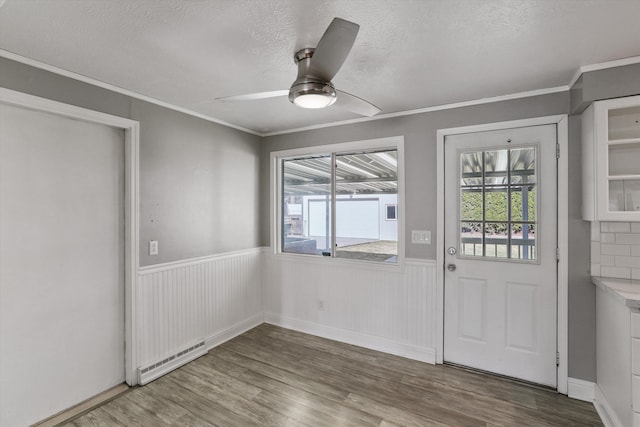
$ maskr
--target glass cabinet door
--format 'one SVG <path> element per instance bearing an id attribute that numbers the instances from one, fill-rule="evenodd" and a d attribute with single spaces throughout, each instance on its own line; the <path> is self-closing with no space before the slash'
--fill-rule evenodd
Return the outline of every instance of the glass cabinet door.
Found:
<path id="1" fill-rule="evenodd" d="M 608 212 L 625 212 L 640 211 L 640 105 L 622 108 L 612 108 L 607 111 L 607 140 Z"/>

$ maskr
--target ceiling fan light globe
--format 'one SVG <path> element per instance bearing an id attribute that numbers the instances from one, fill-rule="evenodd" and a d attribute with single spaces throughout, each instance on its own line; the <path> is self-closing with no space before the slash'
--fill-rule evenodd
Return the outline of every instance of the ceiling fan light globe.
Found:
<path id="1" fill-rule="evenodd" d="M 325 108 L 331 105 L 335 102 L 336 98 L 326 94 L 305 94 L 297 96 L 294 100 L 294 104 L 302 108 L 315 109 Z"/>
<path id="2" fill-rule="evenodd" d="M 333 104 L 336 100 L 336 92 L 331 84 L 312 82 L 306 82 L 299 84 L 294 84 L 289 93 L 289 101 L 302 108 L 315 109 L 325 108 Z"/>

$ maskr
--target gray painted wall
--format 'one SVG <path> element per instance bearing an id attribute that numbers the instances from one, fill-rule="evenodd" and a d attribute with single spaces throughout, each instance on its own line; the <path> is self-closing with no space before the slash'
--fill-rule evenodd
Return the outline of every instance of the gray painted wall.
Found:
<path id="1" fill-rule="evenodd" d="M 259 137 L 239 131 L 123 95 L 6 59 L 0 57 L 0 86 L 6 88 L 139 121 L 141 125 L 140 142 L 140 262 L 142 266 L 256 247 L 260 245 L 259 218 L 260 187 L 259 178 L 261 147 Z M 151 239 L 159 241 L 160 254 L 151 258 L 148 254 L 148 243 Z"/>
<path id="2" fill-rule="evenodd" d="M 406 228 L 405 238 L 407 258 L 436 259 L 435 242 L 437 238 L 436 221 L 436 131 L 440 129 L 569 113 L 569 96 L 567 92 L 421 114 L 274 136 L 265 138 L 262 160 L 262 194 L 269 194 L 269 160 L 271 152 L 286 149 L 400 135 L 405 136 Z M 581 193 L 579 128 L 572 117 L 570 132 L 569 165 L 570 214 L 569 223 L 570 246 L 569 273 L 569 376 L 595 382 L 595 291 L 590 282 L 588 271 L 590 236 L 588 232 L 589 224 L 580 219 Z M 422 229 L 431 230 L 433 244 L 429 246 L 411 244 L 410 234 L 412 229 Z M 270 242 L 268 200 L 262 203 L 262 243 L 267 246 Z"/>
<path id="3" fill-rule="evenodd" d="M 320 129 L 303 132 L 279 135 L 265 138 L 262 161 L 262 193 L 268 195 L 269 185 L 269 153 L 277 150 L 403 135 L 405 139 L 405 214 L 406 228 L 405 232 L 406 256 L 410 258 L 429 259 L 436 259 L 435 242 L 437 238 L 436 223 L 436 131 L 441 129 L 567 113 L 569 100 L 567 92 L 549 95 L 440 111 Z M 430 230 L 432 234 L 432 246 L 410 244 L 411 230 Z M 262 241 L 266 246 L 270 244 L 268 205 L 264 202 L 262 214 Z"/>
<path id="4" fill-rule="evenodd" d="M 569 309 L 569 377 L 596 382 L 596 328 L 595 307 L 596 289 L 591 282 L 590 273 L 590 222 L 582 220 L 581 213 L 582 200 L 581 129 L 581 121 L 580 116 L 569 116 L 569 167 L 568 171 L 569 179 L 569 216 L 568 220 L 569 232 L 568 286 Z"/>
<path id="5" fill-rule="evenodd" d="M 50 99 L 69 104 L 122 117 L 129 117 L 130 107 L 130 98 L 124 95 L 52 73 L 4 58 L 0 57 L 0 87 L 6 88 L 41 97 Z"/>
<path id="6" fill-rule="evenodd" d="M 148 265 L 175 260 L 227 252 L 259 246 L 259 183 L 260 151 L 258 137 L 138 100 L 132 100 L 131 118 L 141 123 L 140 171 L 140 265 Z M 160 251 L 158 256 L 148 256 L 148 240 L 158 240 Z"/>
<path id="7" fill-rule="evenodd" d="M 140 218 L 141 264 L 146 265 L 254 247 L 269 244 L 269 153 L 274 150 L 400 135 L 405 136 L 406 178 L 406 241 L 410 241 L 410 229 L 431 229 L 434 243 L 436 238 L 436 130 L 440 129 L 566 113 L 569 109 L 569 94 L 562 93 L 415 115 L 264 138 L 257 137 L 22 64 L 0 57 L 0 86 L 119 116 L 141 121 L 141 213 Z M 595 381 L 594 290 L 588 279 L 589 243 L 588 224 L 580 221 L 579 127 L 572 118 L 570 140 L 570 255 L 569 264 L 570 376 L 590 381 Z M 435 260 L 435 246 L 407 245 L 407 257 Z M 147 241 L 151 239 L 160 240 L 160 256 L 147 256 Z"/>

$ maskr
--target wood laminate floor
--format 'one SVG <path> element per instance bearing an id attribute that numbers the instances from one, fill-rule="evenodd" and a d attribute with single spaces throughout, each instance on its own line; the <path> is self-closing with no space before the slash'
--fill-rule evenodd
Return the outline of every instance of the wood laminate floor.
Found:
<path id="1" fill-rule="evenodd" d="M 263 324 L 212 350 L 208 354 L 145 386 L 133 388 L 122 396 L 71 421 L 69 426 L 328 426 L 602 426 L 592 404 L 571 399 L 551 391 L 488 375 L 448 366 L 426 364 L 269 325 Z"/>

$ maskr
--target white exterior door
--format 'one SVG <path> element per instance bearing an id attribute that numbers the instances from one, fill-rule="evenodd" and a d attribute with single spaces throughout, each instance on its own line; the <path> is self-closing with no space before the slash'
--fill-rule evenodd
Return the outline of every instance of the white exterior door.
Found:
<path id="1" fill-rule="evenodd" d="M 445 143 L 445 274 L 444 361 L 450 362 L 550 386 L 557 387 L 556 359 L 557 339 L 557 178 L 556 155 L 557 130 L 554 124 L 512 129 L 446 136 Z"/>
<path id="2" fill-rule="evenodd" d="M 124 252 L 124 135 L 121 129 L 0 103 L 0 426 L 30 425 L 125 381 L 124 286 L 125 263 Z"/>

